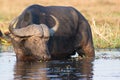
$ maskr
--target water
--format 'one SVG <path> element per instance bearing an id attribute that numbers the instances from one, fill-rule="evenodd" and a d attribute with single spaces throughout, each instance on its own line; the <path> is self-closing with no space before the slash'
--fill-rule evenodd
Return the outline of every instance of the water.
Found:
<path id="1" fill-rule="evenodd" d="M 5 51 L 0 53 L 0 79 L 3 80 L 120 80 L 120 52 L 118 51 L 96 51 L 96 56 L 94 61 L 92 61 L 89 59 L 77 60 L 77 58 L 72 59 L 68 60 L 56 60 L 45 62 L 28 63 L 22 62 L 16 62 L 16 60 L 14 52 L 10 51 L 11 52 L 5 52 Z"/>

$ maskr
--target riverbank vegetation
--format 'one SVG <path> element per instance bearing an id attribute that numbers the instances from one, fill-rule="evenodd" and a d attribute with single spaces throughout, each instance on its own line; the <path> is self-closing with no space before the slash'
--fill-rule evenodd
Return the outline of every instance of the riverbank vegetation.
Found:
<path id="1" fill-rule="evenodd" d="M 0 15 L 0 29 L 1 29 L 3 33 L 7 31 L 8 31 L 8 26 L 11 20 L 17 16 L 28 6 L 32 4 L 38 4 L 46 6 L 52 5 L 53 6 L 57 5 L 58 6 L 72 6 L 79 10 L 82 14 L 86 17 L 90 24 L 92 29 L 93 39 L 95 47 L 96 48 L 120 48 L 120 10 L 119 3 L 120 5 L 120 0 L 11 0 L 0 0 L 0 8 L 1 6 Z"/>

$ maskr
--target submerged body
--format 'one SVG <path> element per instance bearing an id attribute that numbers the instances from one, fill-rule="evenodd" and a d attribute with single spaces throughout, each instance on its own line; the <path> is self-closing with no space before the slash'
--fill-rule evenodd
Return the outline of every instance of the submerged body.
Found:
<path id="1" fill-rule="evenodd" d="M 67 58 L 69 57 L 77 52 L 81 57 L 85 56 L 90 57 L 94 57 L 94 49 L 93 44 L 91 31 L 90 26 L 87 20 L 75 9 L 71 7 L 52 6 L 48 6 L 46 7 L 38 5 L 31 5 L 23 11 L 23 13 L 15 20 L 11 22 L 10 26 L 11 38 L 16 55 L 18 60 L 37 60 L 60 59 Z M 15 29 L 11 28 L 16 22 L 16 27 Z"/>

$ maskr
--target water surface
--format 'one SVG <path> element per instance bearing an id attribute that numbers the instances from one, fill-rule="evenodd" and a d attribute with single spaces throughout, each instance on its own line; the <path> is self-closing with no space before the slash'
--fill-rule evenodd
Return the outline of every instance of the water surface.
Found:
<path id="1" fill-rule="evenodd" d="M 120 52 L 118 51 L 96 51 L 96 56 L 94 61 L 93 61 L 90 59 L 77 60 L 77 58 L 72 59 L 68 60 L 56 60 L 45 62 L 27 63 L 29 62 L 16 62 L 16 60 L 14 52 L 1 52 L 0 55 L 0 76 L 1 80 L 120 80 Z"/>

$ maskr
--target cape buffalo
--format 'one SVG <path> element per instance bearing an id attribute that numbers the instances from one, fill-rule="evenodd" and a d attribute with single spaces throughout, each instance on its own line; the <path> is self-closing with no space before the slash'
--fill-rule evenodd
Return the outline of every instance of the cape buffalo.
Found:
<path id="1" fill-rule="evenodd" d="M 36 4 L 28 7 L 22 12 L 23 13 L 13 20 L 11 22 L 9 26 L 11 40 L 15 51 L 16 55 L 18 61 L 37 61 L 41 60 L 60 59 L 65 59 L 76 53 L 76 52 L 82 57 L 86 56 L 87 57 L 94 57 L 94 49 L 92 37 L 91 30 L 90 26 L 88 22 L 81 13 L 72 7 L 56 6 L 41 6 Z"/>

